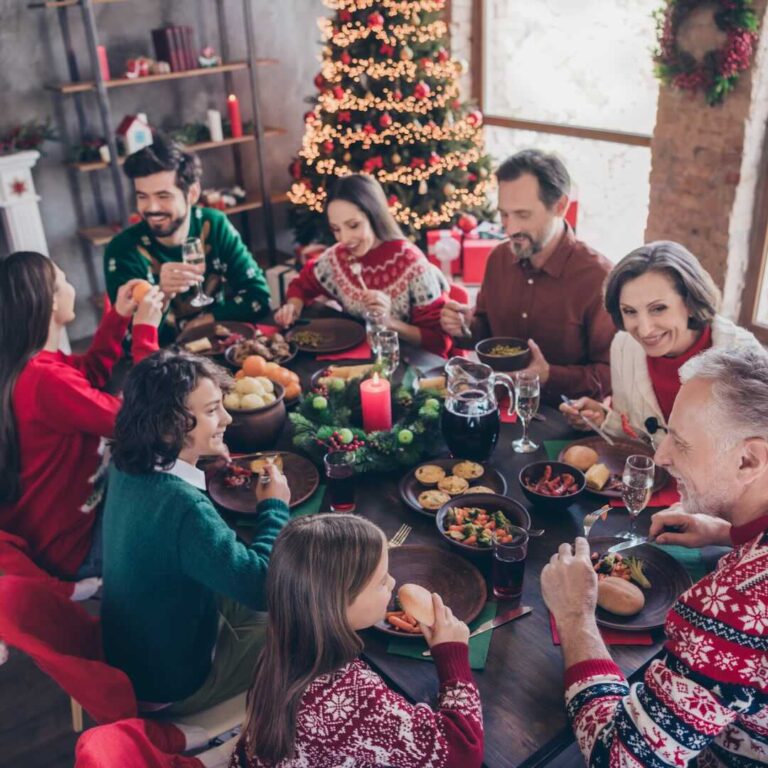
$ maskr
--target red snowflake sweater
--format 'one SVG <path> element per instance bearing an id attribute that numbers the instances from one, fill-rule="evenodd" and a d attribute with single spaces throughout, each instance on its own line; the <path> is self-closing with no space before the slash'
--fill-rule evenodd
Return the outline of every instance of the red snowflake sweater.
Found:
<path id="1" fill-rule="evenodd" d="M 105 475 L 103 438 L 112 437 L 116 416 L 121 404 L 120 399 L 98 389 L 107 383 L 114 365 L 122 355 L 121 344 L 130 322 L 111 308 L 104 316 L 87 353 L 83 355 L 67 355 L 61 352 L 41 351 L 31 359 L 20 374 L 13 391 L 13 410 L 16 421 L 21 462 L 21 496 L 15 504 L 0 505 L 0 528 L 25 540 L 36 563 L 55 576 L 72 578 L 87 555 L 91 544 L 91 530 L 95 520 L 94 511 L 101 500 Z M 138 325 L 133 328 L 132 355 L 137 362 L 157 349 L 157 329 L 149 325 Z"/>
<path id="2" fill-rule="evenodd" d="M 306 305 L 322 295 L 337 300 L 349 314 L 362 318 L 365 306 L 361 298 L 367 289 L 385 292 L 391 299 L 393 317 L 418 327 L 422 335 L 421 346 L 432 352 L 446 357 L 452 341 L 440 328 L 440 312 L 446 300 L 448 285 L 440 270 L 430 263 L 418 248 L 406 240 L 384 242 L 369 251 L 359 260 L 350 259 L 346 248 L 338 243 L 307 264 L 289 286 L 286 294 L 287 298 L 298 298 Z"/>
<path id="3" fill-rule="evenodd" d="M 483 756 L 483 731 L 480 698 L 469 667 L 467 646 L 461 643 L 443 643 L 432 649 L 440 684 L 439 708 L 437 712 L 425 704 L 412 704 L 394 692 L 362 660 L 357 659 L 334 673 L 317 678 L 308 688 L 302 699 L 297 722 L 295 754 L 293 758 L 283 760 L 271 768 L 333 768 L 344 765 L 368 768 L 379 766 L 396 766 L 400 768 L 480 768 Z M 266 768 L 267 764 L 258 759 L 247 761 L 242 740 L 230 761 L 230 768 Z"/>
<path id="4" fill-rule="evenodd" d="M 697 766 L 701 768 L 754 768 L 768 764 L 768 532 L 768 515 L 732 531 L 734 549 L 720 560 L 718 568 L 682 595 L 669 613 L 665 628 L 668 639 L 663 653 L 647 669 L 643 682 L 629 686 L 617 665 L 608 660 L 591 660 L 574 665 L 566 671 L 566 704 L 579 746 L 589 765 L 610 768 L 654 768 Z"/>

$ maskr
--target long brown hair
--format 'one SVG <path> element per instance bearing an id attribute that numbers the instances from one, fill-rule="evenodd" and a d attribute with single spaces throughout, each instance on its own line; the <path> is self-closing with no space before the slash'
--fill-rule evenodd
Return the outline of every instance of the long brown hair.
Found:
<path id="1" fill-rule="evenodd" d="M 16 422 L 12 407 L 13 390 L 19 375 L 31 358 L 45 346 L 48 337 L 54 299 L 56 275 L 52 261 L 40 253 L 19 251 L 0 261 L 0 503 L 14 503 L 20 495 L 20 455 Z"/>
<path id="2" fill-rule="evenodd" d="M 257 662 L 243 731 L 247 753 L 271 764 L 294 755 L 297 718 L 301 697 L 315 677 L 337 670 L 357 657 L 364 645 L 346 619 L 346 609 L 372 577 L 382 555 L 385 539 L 381 530 L 371 522 L 354 515 L 324 514 L 293 519 L 278 535 L 271 556 L 267 587 L 269 619 L 264 647 Z"/>
<path id="3" fill-rule="evenodd" d="M 380 184 L 374 177 L 367 174 L 352 174 L 335 179 L 330 189 L 326 209 L 334 201 L 344 201 L 352 204 L 361 210 L 367 218 L 377 238 L 383 242 L 399 240 L 404 239 L 403 232 L 391 212 L 383 189 Z"/>

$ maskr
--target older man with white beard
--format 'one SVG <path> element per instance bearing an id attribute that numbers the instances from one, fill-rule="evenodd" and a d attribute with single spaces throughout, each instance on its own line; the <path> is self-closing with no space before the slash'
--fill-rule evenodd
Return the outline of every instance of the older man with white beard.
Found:
<path id="1" fill-rule="evenodd" d="M 659 542 L 697 547 L 712 544 L 733 545 L 714 570 L 681 596 L 669 612 L 665 627 L 667 639 L 663 652 L 649 665 L 642 682 L 629 685 L 607 650 L 594 620 L 597 584 L 586 539 L 562 545 L 541 574 L 542 593 L 557 622 L 566 666 L 565 680 L 567 709 L 579 746 L 589 766 L 735 766 L 739 768 L 768 765 L 768 356 L 754 351 L 713 349 L 689 361 L 681 370 L 682 385 L 670 417 L 668 434 L 656 452 L 656 461 L 677 479 L 683 506 L 654 514 L 650 531 Z"/>

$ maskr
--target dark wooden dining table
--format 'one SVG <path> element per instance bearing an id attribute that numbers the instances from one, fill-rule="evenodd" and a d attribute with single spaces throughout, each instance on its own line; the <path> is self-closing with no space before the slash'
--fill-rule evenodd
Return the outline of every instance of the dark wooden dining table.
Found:
<path id="1" fill-rule="evenodd" d="M 565 714 L 561 649 L 553 643 L 548 612 L 542 599 L 539 582 L 541 570 L 562 542 L 570 542 L 583 533 L 582 519 L 586 513 L 600 507 L 606 500 L 585 492 L 565 512 L 554 514 L 536 509 L 523 496 L 517 476 L 524 465 L 546 458 L 542 441 L 583 437 L 583 433 L 574 432 L 554 408 L 542 405 L 540 412 L 546 420 L 532 422 L 530 436 L 541 447 L 534 454 L 514 454 L 510 443 L 521 435 L 521 425 L 503 423 L 497 445 L 489 463 L 506 477 L 509 495 L 524 504 L 531 513 L 533 528 L 544 528 L 545 534 L 529 541 L 522 602 L 534 608 L 531 615 L 493 630 L 486 667 L 474 673 L 482 699 L 485 730 L 485 765 L 494 768 L 545 766 L 574 742 Z M 413 528 L 406 542 L 454 551 L 437 531 L 434 519 L 409 509 L 399 497 L 398 484 L 403 472 L 363 475 L 357 482 L 356 512 L 379 524 L 389 539 L 403 523 Z M 372 629 L 364 631 L 365 659 L 395 688 L 412 701 L 436 703 L 439 683 L 432 663 L 387 653 L 389 637 Z M 650 646 L 613 646 L 611 655 L 628 676 L 636 672 L 660 650 L 663 634 L 656 629 Z M 401 345 L 401 362 L 427 372 L 446 361 L 425 351 L 405 344 Z M 624 509 L 616 509 L 593 527 L 593 535 L 611 535 L 627 527 L 628 519 Z M 314 355 L 300 354 L 289 366 L 299 374 L 305 388 L 314 372 L 332 363 L 317 361 Z M 288 423 L 276 447 L 291 450 L 291 429 Z M 638 532 L 647 532 L 650 514 L 647 510 L 638 519 Z M 490 558 L 481 566 L 490 588 Z M 328 499 L 324 499 L 320 511 L 328 511 Z M 499 605 L 499 614 L 509 606 Z"/>

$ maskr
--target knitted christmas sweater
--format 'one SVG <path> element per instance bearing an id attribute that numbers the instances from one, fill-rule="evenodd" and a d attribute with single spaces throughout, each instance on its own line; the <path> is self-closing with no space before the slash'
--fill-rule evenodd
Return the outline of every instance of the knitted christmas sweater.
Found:
<path id="1" fill-rule="evenodd" d="M 440 270 L 429 263 L 423 253 L 407 240 L 386 241 L 369 251 L 361 259 L 351 259 L 346 248 L 340 242 L 329 248 L 316 259 L 309 262 L 288 287 L 286 298 L 299 298 L 305 305 L 322 295 L 337 300 L 349 314 L 362 318 L 365 308 L 363 297 L 367 290 L 383 291 L 391 298 L 393 317 L 418 327 L 421 332 L 421 347 L 445 357 L 451 346 L 451 339 L 440 328 L 440 312 L 446 300 L 447 284 Z"/>
<path id="2" fill-rule="evenodd" d="M 394 692 L 359 658 L 334 673 L 315 678 L 304 694 L 298 712 L 294 758 L 282 760 L 269 768 L 318 768 L 396 766 L 400 768 L 480 768 L 483 755 L 483 730 L 480 700 L 469 666 L 467 645 L 460 643 L 443 643 L 432 648 L 440 685 L 438 712 L 423 704 L 412 704 Z M 242 739 L 232 757 L 229 768 L 266 768 L 267 764 L 258 759 L 247 760 Z"/>
<path id="3" fill-rule="evenodd" d="M 91 530 L 95 520 L 94 512 L 102 498 L 106 473 L 104 438 L 112 438 L 115 419 L 121 405 L 121 399 L 100 390 L 109 380 L 113 366 L 122 355 L 122 342 L 130 321 L 111 309 L 104 316 L 87 353 L 83 355 L 67 355 L 62 352 L 41 351 L 30 360 L 20 374 L 13 391 L 13 409 L 18 435 L 21 470 L 21 496 L 14 504 L 0 505 L 0 529 L 19 536 L 29 544 L 30 554 L 36 563 L 55 576 L 71 578 L 83 562 L 91 546 Z M 132 355 L 137 362 L 157 349 L 157 329 L 148 325 L 137 325 L 133 330 Z"/>
<path id="4" fill-rule="evenodd" d="M 734 549 L 720 560 L 718 568 L 682 595 L 669 613 L 666 624 L 667 641 L 663 652 L 647 669 L 643 682 L 629 686 L 618 667 L 609 660 L 594 660 L 577 663 L 566 671 L 566 704 L 579 746 L 589 766 L 660 768 L 670 766 L 708 768 L 751 768 L 768 765 L 768 533 L 768 515 L 732 531 Z"/>
<path id="5" fill-rule="evenodd" d="M 171 303 L 171 307 L 160 330 L 161 341 L 165 343 L 174 339 L 174 323 L 202 312 L 211 312 L 217 320 L 250 321 L 269 312 L 270 293 L 264 273 L 258 265 L 227 216 L 218 210 L 193 206 L 191 213 L 189 236 L 201 238 L 206 256 L 206 265 L 203 289 L 215 302 L 201 310 L 190 305 L 191 291 L 178 295 Z M 165 262 L 182 262 L 182 246 L 166 247 L 155 239 L 146 223 L 142 221 L 115 236 L 105 249 L 104 264 L 106 284 L 110 299 L 114 301 L 118 288 L 130 279 L 141 278 L 153 284 L 159 283 L 160 269 Z"/>

